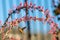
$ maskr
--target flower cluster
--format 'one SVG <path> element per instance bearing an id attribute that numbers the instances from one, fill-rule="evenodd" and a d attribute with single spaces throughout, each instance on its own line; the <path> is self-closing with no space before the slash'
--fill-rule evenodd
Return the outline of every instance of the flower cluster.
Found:
<path id="1" fill-rule="evenodd" d="M 41 6 L 37 6 L 34 4 L 33 4 L 30 2 L 29 6 L 27 2 L 26 3 L 25 2 L 23 6 L 21 2 L 20 5 L 15 8 L 17 9 L 13 10 L 11 10 L 13 9 L 9 10 L 9 14 L 8 19 L 10 17 L 12 13 L 19 13 L 21 9 L 26 8 L 24 9 L 28 8 L 26 9 L 32 9 L 37 10 L 36 9 L 40 11 L 40 13 L 41 11 L 43 15 L 44 14 L 46 18 L 41 17 L 43 18 L 34 17 L 30 16 L 30 17 L 25 16 L 21 18 L 17 19 L 14 20 L 10 22 L 6 21 L 6 24 L 12 27 L 14 26 L 18 26 L 18 24 L 22 21 L 26 22 L 27 21 L 33 20 L 36 21 L 36 20 L 44 22 L 44 23 L 47 22 L 50 24 L 51 30 L 50 29 L 49 33 L 52 33 L 54 36 L 53 40 L 56 40 L 56 32 L 57 34 L 56 29 L 58 29 L 58 23 L 57 25 L 54 21 L 53 22 L 51 18 L 56 18 L 54 16 L 52 17 L 50 14 L 48 9 L 44 10 L 45 9 Z M 4 26 L 1 30 L 0 28 L 0 30 L 5 31 L 3 30 L 4 28 Z M 13 38 L 11 38 L 11 40 L 16 40 Z M 0 23 L 1 25 L 1 20 Z M 34 10 L 30 10 L 32 11 Z"/>

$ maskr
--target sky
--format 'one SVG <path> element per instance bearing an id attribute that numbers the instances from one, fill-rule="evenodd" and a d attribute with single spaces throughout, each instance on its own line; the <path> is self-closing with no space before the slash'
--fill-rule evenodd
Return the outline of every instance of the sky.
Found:
<path id="1" fill-rule="evenodd" d="M 21 1 L 24 5 L 24 1 L 26 0 L 0 0 L 0 21 L 1 19 L 3 24 L 8 16 L 9 10 L 10 9 L 11 9 L 15 10 L 16 6 L 18 6 Z M 31 33 L 38 33 L 36 32 L 41 33 L 39 32 L 47 33 L 50 29 L 49 24 L 48 23 L 44 24 L 41 22 L 37 20 L 36 21 L 30 20 L 30 25 Z M 28 0 L 28 5 L 31 1 L 33 4 L 36 4 L 36 6 L 43 6 L 45 11 L 45 9 L 48 9 L 50 11 L 50 15 L 53 16 L 54 16 L 53 10 L 55 9 L 52 4 L 52 0 Z M 13 20 L 17 18 L 20 18 L 26 15 L 25 10 L 23 8 L 20 12 L 20 14 L 14 14 L 13 13 L 12 18 L 9 19 L 9 21 Z M 34 10 L 33 13 L 29 10 L 28 13 L 29 11 L 29 16 L 35 17 L 33 16 L 36 16 L 40 18 L 45 16 L 40 12 L 38 10 Z M 26 23 L 22 21 L 19 25 L 22 27 L 26 27 L 24 26 L 28 27 Z M 53 19 L 55 23 L 56 21 L 56 23 L 60 24 L 60 21 L 57 20 L 57 16 L 58 17 L 57 15 L 55 19 Z M 56 6 L 58 1 L 59 0 L 55 0 Z M 60 15 L 59 14 L 59 16 L 60 16 Z M 26 30 L 25 29 L 25 31 L 26 31 Z M 60 26 L 60 25 L 59 25 L 59 26 Z"/>

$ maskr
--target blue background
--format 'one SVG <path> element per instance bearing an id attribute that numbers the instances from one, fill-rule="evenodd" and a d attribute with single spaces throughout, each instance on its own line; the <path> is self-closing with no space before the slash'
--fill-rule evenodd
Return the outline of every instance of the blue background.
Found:
<path id="1" fill-rule="evenodd" d="M 9 11 L 7 10 L 11 9 L 15 9 L 16 8 L 13 6 L 18 6 L 20 3 L 21 1 L 24 5 L 24 0 L 0 0 L 0 21 L 1 19 L 3 24 L 8 16 Z M 30 25 L 31 33 L 37 33 L 38 31 L 38 33 L 42 32 L 43 33 L 47 33 L 50 29 L 50 27 L 48 23 L 44 24 L 41 22 L 37 20 L 35 22 L 32 20 L 30 20 Z M 31 1 L 33 4 L 36 4 L 36 6 L 43 6 L 45 11 L 45 9 L 51 10 L 50 11 L 50 15 L 53 16 L 54 16 L 53 10 L 55 9 L 52 4 L 52 0 L 28 0 L 28 5 Z M 16 19 L 16 18 L 20 18 L 26 15 L 25 11 L 22 9 L 20 13 L 21 14 L 14 14 L 11 16 L 13 17 L 8 20 L 10 21 Z M 29 16 L 34 16 L 32 17 L 36 16 L 40 18 L 45 16 L 40 12 L 38 10 L 34 10 L 33 13 L 29 10 L 28 13 L 29 11 Z M 27 28 L 27 24 L 26 23 L 22 21 L 19 25 L 22 27 L 26 26 Z M 58 16 L 55 17 L 57 18 L 53 19 L 56 23 L 60 24 L 60 20 L 59 22 L 57 19 Z M 58 1 L 59 0 L 55 0 L 55 4 L 57 5 Z M 60 15 L 59 14 L 59 16 L 60 16 Z M 59 24 L 59 26 L 60 26 L 60 25 Z M 1 27 L 0 26 L 0 28 L 1 28 Z M 25 31 L 26 31 L 26 30 L 25 29 Z"/>

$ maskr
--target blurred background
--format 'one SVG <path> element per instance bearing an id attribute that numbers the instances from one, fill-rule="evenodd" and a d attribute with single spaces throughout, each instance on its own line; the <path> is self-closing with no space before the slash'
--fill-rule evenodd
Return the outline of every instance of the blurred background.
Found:
<path id="1" fill-rule="evenodd" d="M 30 30 L 31 34 L 31 40 L 51 40 L 52 39 L 52 35 L 47 33 L 50 31 L 49 30 L 51 29 L 48 23 L 44 24 L 40 21 L 36 20 L 37 21 L 30 20 L 30 28 L 31 32 Z M 13 9 L 14 10 L 20 3 L 21 1 L 23 5 L 25 1 L 26 0 L 0 0 L 0 20 L 2 21 L 2 25 L 3 24 L 8 16 L 9 10 L 9 9 Z M 60 28 L 60 20 L 58 20 L 58 17 L 60 17 L 60 15 L 55 16 L 54 12 L 52 12 L 56 9 L 55 8 L 53 4 L 53 0 L 28 0 L 28 5 L 31 1 L 33 4 L 36 4 L 36 6 L 43 6 L 45 11 L 47 8 L 50 12 L 51 17 L 52 16 L 54 16 L 56 17 L 52 20 L 57 23 L 59 28 Z M 22 9 L 20 12 L 20 14 L 14 14 L 13 13 L 12 18 L 9 19 L 9 21 L 14 20 L 14 19 L 24 17 L 26 14 L 25 10 Z M 41 18 L 41 17 L 45 17 L 42 13 L 37 10 L 34 10 L 33 13 L 29 10 L 28 13 L 29 11 L 29 16 Z M 27 27 L 29 27 L 26 25 L 28 24 L 23 21 L 19 23 L 19 26 L 22 28 L 26 26 Z M 27 33 L 27 29 L 26 30 L 25 28 L 24 33 L 25 31 L 24 40 L 27 40 L 27 38 L 26 35 L 27 37 L 26 31 Z M 56 6 L 57 5 L 58 5 L 59 0 L 54 0 Z M 0 27 L 1 29 L 1 25 Z"/>

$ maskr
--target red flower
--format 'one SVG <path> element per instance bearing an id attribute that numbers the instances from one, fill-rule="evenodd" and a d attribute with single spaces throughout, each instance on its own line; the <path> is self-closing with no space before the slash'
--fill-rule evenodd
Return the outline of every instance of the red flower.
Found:
<path id="1" fill-rule="evenodd" d="M 30 7 L 32 7 L 32 2 L 30 2 Z"/>
<path id="2" fill-rule="evenodd" d="M 42 7 L 38 6 L 38 10 L 39 9 Z"/>
<path id="3" fill-rule="evenodd" d="M 30 16 L 30 21 L 32 18 L 32 16 Z"/>

